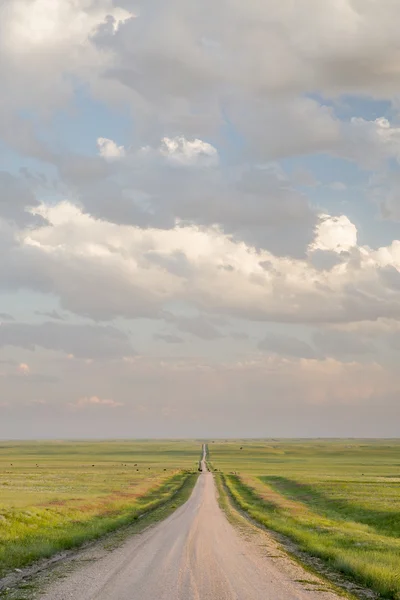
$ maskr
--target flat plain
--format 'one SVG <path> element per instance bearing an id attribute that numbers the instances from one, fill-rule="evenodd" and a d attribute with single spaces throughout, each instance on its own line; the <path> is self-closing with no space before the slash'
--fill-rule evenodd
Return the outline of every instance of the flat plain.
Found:
<path id="1" fill-rule="evenodd" d="M 189 441 L 132 441 L 60 442 L 1 442 L 0 447 L 0 578 L 14 568 L 22 568 L 41 558 L 48 558 L 60 551 L 78 546 L 132 522 L 144 513 L 163 504 L 185 485 L 193 486 L 196 472 L 201 452 L 201 442 Z"/>
<path id="2" fill-rule="evenodd" d="M 260 524 L 282 535 L 310 558 L 317 557 L 333 572 L 341 573 L 349 580 L 366 587 L 380 597 L 400 600 L 400 440 L 216 440 L 208 442 L 208 465 L 215 472 L 219 489 L 227 492 L 234 503 Z M 197 478 L 197 469 L 201 451 L 201 441 L 150 441 L 58 442 L 2 442 L 0 446 L 0 577 L 17 568 L 23 568 L 42 558 L 50 557 L 62 550 L 73 548 L 133 522 L 143 514 L 167 503 L 175 508 L 188 498 Z M 203 536 L 212 535 L 206 521 Z"/>
<path id="3" fill-rule="evenodd" d="M 279 532 L 296 544 L 299 549 L 322 560 L 331 568 L 384 597 L 400 599 L 400 442 L 396 440 L 239 440 L 210 442 L 208 457 L 211 468 L 219 473 L 234 502 L 254 519 L 271 530 Z"/>

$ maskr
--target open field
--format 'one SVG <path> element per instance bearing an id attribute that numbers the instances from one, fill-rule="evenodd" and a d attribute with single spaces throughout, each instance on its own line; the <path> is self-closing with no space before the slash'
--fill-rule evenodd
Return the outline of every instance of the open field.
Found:
<path id="1" fill-rule="evenodd" d="M 145 600 L 149 599 L 166 600 L 238 600 L 264 600 L 269 597 L 278 600 L 321 600 L 321 591 L 325 600 L 340 600 L 340 596 L 324 581 L 304 570 L 280 550 L 271 536 L 249 524 L 235 512 L 235 520 L 240 521 L 240 526 L 235 527 L 226 518 L 219 505 L 214 477 L 203 467 L 192 493 L 186 504 L 153 527 L 144 529 L 136 535 L 127 535 L 124 543 L 110 551 L 101 551 L 100 544 L 96 545 L 95 554 L 91 553 L 92 547 L 80 553 L 74 568 L 66 571 L 61 564 L 57 575 L 34 583 L 35 597 L 44 600 L 65 600 L 70 597 L 76 600 Z M 17 595 L 6 595 L 7 600 L 34 600 L 29 589 L 17 590 Z"/>
<path id="2" fill-rule="evenodd" d="M 40 558 L 51 556 L 61 550 L 77 546 L 135 520 L 140 515 L 162 504 L 181 488 L 188 476 L 188 471 L 196 472 L 201 450 L 200 442 L 182 441 L 148 441 L 64 442 L 1 442 L 0 447 L 0 577 L 11 569 L 25 566 Z M 193 475 L 191 485 L 196 481 Z"/>
<path id="3" fill-rule="evenodd" d="M 213 468 L 223 472 L 222 476 L 231 494 L 239 505 L 252 517 L 269 528 L 285 535 L 297 543 L 300 549 L 320 558 L 333 568 L 385 597 L 400 599 L 400 441 L 317 440 L 311 441 L 298 440 L 288 441 L 269 441 L 217 442 L 209 444 L 209 460 Z"/>

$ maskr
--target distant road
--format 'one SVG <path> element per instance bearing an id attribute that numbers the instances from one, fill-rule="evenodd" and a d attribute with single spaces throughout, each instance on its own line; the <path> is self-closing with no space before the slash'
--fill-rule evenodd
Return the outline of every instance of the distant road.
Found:
<path id="1" fill-rule="evenodd" d="M 213 475 L 206 470 L 204 453 L 202 463 L 203 469 L 189 501 L 164 521 L 140 534 L 133 536 L 121 547 L 100 556 L 98 560 L 86 562 L 64 579 L 53 584 L 41 600 L 304 600 L 339 600 L 333 593 L 316 591 L 322 586 L 315 585 L 316 579 L 277 551 L 267 534 L 262 533 L 249 535 L 240 532 L 230 524 L 218 504 Z"/>

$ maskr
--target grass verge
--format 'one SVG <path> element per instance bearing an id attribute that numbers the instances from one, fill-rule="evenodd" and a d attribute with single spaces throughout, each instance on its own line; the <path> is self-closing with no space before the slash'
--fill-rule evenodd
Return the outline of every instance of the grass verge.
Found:
<path id="1" fill-rule="evenodd" d="M 10 512 L 1 524 L 6 533 L 0 537 L 0 578 L 14 569 L 22 569 L 41 559 L 49 558 L 62 551 L 77 548 L 90 541 L 98 539 L 106 534 L 131 524 L 148 513 L 170 503 L 172 511 L 189 496 L 197 478 L 196 474 L 189 472 L 178 472 L 167 479 L 160 485 L 122 506 L 114 505 L 108 506 L 105 512 L 88 517 L 83 509 L 53 506 L 35 507 L 29 511 L 17 512 L 14 519 Z M 23 535 L 16 535 L 17 531 L 22 531 Z"/>
<path id="2" fill-rule="evenodd" d="M 188 500 L 198 479 L 198 473 L 188 473 L 182 484 L 176 492 L 157 507 L 141 515 L 141 517 L 106 534 L 99 540 L 86 544 L 81 548 L 64 553 L 62 560 L 55 563 L 46 560 L 38 562 L 23 571 L 21 575 L 14 574 L 5 578 L 9 580 L 0 592 L 0 598 L 8 600 L 33 600 L 45 590 L 47 586 L 59 578 L 63 578 L 85 560 L 92 560 L 92 550 L 98 548 L 98 544 L 107 551 L 112 551 L 133 535 L 137 535 L 150 526 L 165 519 Z"/>
<path id="3" fill-rule="evenodd" d="M 262 488 L 257 486 L 257 491 L 236 475 L 222 475 L 222 479 L 235 503 L 253 519 L 268 528 L 284 535 L 295 542 L 301 551 L 323 560 L 329 567 L 360 584 L 369 588 L 382 597 L 400 600 L 400 540 L 377 534 L 366 525 L 346 520 L 336 520 L 314 512 L 300 503 L 288 502 L 276 493 L 260 495 Z"/>
<path id="4" fill-rule="evenodd" d="M 300 482 L 287 477 L 277 476 L 263 476 L 259 479 L 283 496 L 302 503 L 312 510 L 335 520 L 344 520 L 351 521 L 366 525 L 377 533 L 390 537 L 400 537 L 400 522 L 398 509 L 399 481 L 394 482 L 390 480 L 386 481 L 372 482 L 367 481 L 361 486 L 359 482 L 346 481 L 324 482 Z M 369 498 L 380 499 L 372 504 Z"/>
<path id="5" fill-rule="evenodd" d="M 359 598 L 363 600 L 376 600 L 367 589 L 367 594 L 357 594 L 355 588 L 360 591 L 359 586 L 349 585 L 347 581 L 338 577 L 327 568 L 322 567 L 321 561 L 314 559 L 300 550 L 286 537 L 267 528 L 269 542 L 267 547 L 263 540 L 263 548 L 268 547 L 268 556 L 273 559 L 293 561 L 298 564 L 301 570 L 296 581 L 307 585 L 318 586 L 319 591 L 334 593 L 349 600 L 355 600 Z M 218 502 L 220 507 L 224 512 L 229 522 L 246 535 L 250 533 L 255 534 L 256 530 L 260 531 L 260 527 L 265 530 L 264 526 L 253 518 L 245 511 L 239 505 L 232 496 L 222 473 L 218 473 L 214 476 L 218 493 Z"/>

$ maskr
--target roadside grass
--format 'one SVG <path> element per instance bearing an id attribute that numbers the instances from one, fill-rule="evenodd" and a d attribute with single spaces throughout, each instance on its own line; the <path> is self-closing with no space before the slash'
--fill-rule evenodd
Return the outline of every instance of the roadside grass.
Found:
<path id="1" fill-rule="evenodd" d="M 286 497 L 300 501 L 319 513 L 335 519 L 345 519 L 365 524 L 377 532 L 390 537 L 400 537 L 400 479 L 396 482 L 389 480 L 359 482 L 360 481 L 313 482 L 312 485 L 284 477 L 274 476 L 265 476 L 260 479 Z"/>
<path id="2" fill-rule="evenodd" d="M 13 569 L 24 567 L 41 558 L 47 558 L 63 550 L 74 548 L 135 521 L 142 515 L 161 506 L 173 497 L 193 478 L 197 468 L 199 443 L 194 442 L 119 442 L 2 443 L 0 447 L 0 578 Z"/>
<path id="3" fill-rule="evenodd" d="M 223 480 L 236 504 L 256 521 L 294 541 L 299 549 L 322 560 L 331 568 L 386 598 L 400 599 L 400 494 L 400 445 L 398 441 L 331 441 L 275 441 L 216 443 L 209 447 L 212 467 L 223 470 Z"/>
<path id="4" fill-rule="evenodd" d="M 36 562 L 27 570 L 31 573 L 12 574 L 13 581 L 8 581 L 2 590 L 0 581 L 0 597 L 9 600 L 31 600 L 41 594 L 51 582 L 64 577 L 85 560 L 93 560 L 91 553 L 92 549 L 86 546 L 64 556 L 62 560 L 48 568 L 41 563 Z M 100 538 L 96 543 L 106 550 L 111 551 L 117 548 L 129 537 L 139 533 L 148 527 L 160 521 L 165 519 L 188 500 L 198 479 L 198 473 L 188 473 L 188 477 L 184 481 L 183 485 L 178 489 L 176 493 L 158 507 L 141 515 L 141 517 L 120 527 Z"/>

